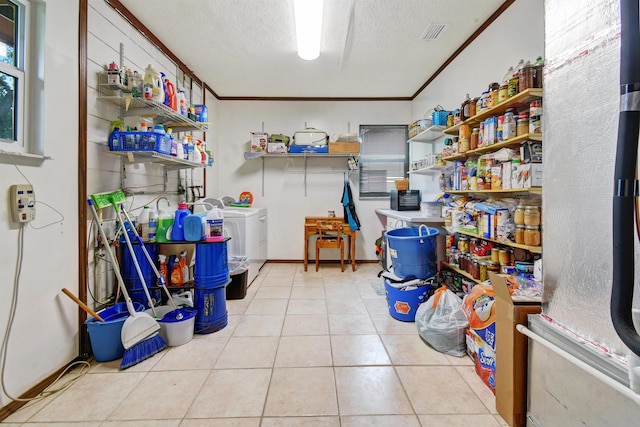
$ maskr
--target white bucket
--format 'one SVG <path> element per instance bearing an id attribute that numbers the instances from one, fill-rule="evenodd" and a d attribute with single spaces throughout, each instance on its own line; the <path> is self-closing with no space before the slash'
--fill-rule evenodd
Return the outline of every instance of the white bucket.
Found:
<path id="1" fill-rule="evenodd" d="M 168 346 L 179 346 L 187 343 L 192 340 L 194 332 L 196 309 L 189 307 L 178 308 L 174 314 L 173 306 L 160 306 L 155 308 L 156 315 L 155 319 L 157 320 L 160 326 L 160 336 L 164 339 Z M 153 317 L 153 310 L 148 308 L 145 312 Z M 169 313 L 171 313 L 169 316 L 165 316 Z M 180 317 L 178 320 L 176 317 Z"/>

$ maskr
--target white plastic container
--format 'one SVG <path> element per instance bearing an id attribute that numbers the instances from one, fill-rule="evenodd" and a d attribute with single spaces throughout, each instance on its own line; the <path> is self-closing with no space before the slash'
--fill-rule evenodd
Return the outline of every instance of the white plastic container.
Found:
<path id="1" fill-rule="evenodd" d="M 195 320 L 197 310 L 190 307 L 181 307 L 174 311 L 173 306 L 160 306 L 155 308 L 156 315 L 155 317 L 160 326 L 160 336 L 164 339 L 168 346 L 179 346 L 187 343 L 192 340 L 194 332 Z M 154 317 L 152 308 L 144 312 Z"/>
<path id="2" fill-rule="evenodd" d="M 148 99 L 152 99 L 160 103 L 164 102 L 165 95 L 164 91 L 163 82 L 160 74 L 150 63 L 145 71 L 145 77 L 144 75 L 143 85 L 144 97 Z"/>
<path id="3" fill-rule="evenodd" d="M 143 211 L 138 215 L 137 220 L 137 230 L 143 241 L 149 241 L 149 232 L 150 210 L 150 206 L 144 206 Z M 155 236 L 155 230 L 154 232 L 154 238 Z"/>
<path id="4" fill-rule="evenodd" d="M 206 221 L 207 224 L 206 229 L 206 241 L 212 242 L 224 240 L 223 225 L 223 211 L 217 207 L 214 206 L 207 214 Z"/>
<path id="5" fill-rule="evenodd" d="M 424 217 L 433 218 L 437 218 L 441 217 L 441 211 L 442 213 L 441 204 L 438 202 L 421 201 L 420 208 L 421 216 Z"/>

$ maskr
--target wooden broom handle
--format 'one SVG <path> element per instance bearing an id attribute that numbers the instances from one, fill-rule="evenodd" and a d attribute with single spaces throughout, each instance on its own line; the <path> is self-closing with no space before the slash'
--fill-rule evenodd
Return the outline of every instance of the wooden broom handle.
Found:
<path id="1" fill-rule="evenodd" d="M 62 292 L 64 293 L 74 301 L 86 312 L 99 321 L 104 322 L 104 319 L 95 312 L 88 306 L 67 289 L 66 288 L 62 288 Z"/>

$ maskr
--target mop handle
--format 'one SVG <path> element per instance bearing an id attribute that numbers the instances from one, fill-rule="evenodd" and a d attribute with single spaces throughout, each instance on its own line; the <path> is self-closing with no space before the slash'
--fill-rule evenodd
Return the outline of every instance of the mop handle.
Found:
<path id="1" fill-rule="evenodd" d="M 133 262 L 139 278 L 143 287 L 144 292 L 147 298 L 148 303 L 153 313 L 154 317 L 158 318 L 157 317 L 156 311 L 152 300 L 147 287 L 146 282 L 140 268 L 139 263 L 136 256 L 129 237 L 128 232 L 125 227 L 123 218 L 119 209 L 117 209 L 116 212 L 121 226 L 123 230 L 123 234 L 129 251 L 131 255 Z M 129 220 L 130 228 L 133 228 L 133 225 Z"/>
<path id="2" fill-rule="evenodd" d="M 174 309 L 177 309 L 177 306 L 174 301 L 172 297 L 166 286 L 166 282 L 158 270 L 140 236 L 136 229 L 132 227 L 132 230 L 137 240 L 140 245 L 142 250 L 146 257 L 148 262 L 151 266 L 161 286 L 164 290 L 170 302 Z M 128 220 L 131 225 L 132 223 L 131 219 L 127 211 L 123 206 L 122 212 Z"/>
<path id="3" fill-rule="evenodd" d="M 97 226 L 110 262 L 112 263 L 114 272 L 118 283 L 125 298 L 126 304 L 130 315 L 133 316 L 136 314 L 132 301 L 128 293 L 121 274 L 118 262 L 110 247 L 108 239 L 101 222 L 100 223 L 99 217 L 94 205 L 93 200 L 88 199 L 88 203 L 93 216 L 97 224 Z"/>

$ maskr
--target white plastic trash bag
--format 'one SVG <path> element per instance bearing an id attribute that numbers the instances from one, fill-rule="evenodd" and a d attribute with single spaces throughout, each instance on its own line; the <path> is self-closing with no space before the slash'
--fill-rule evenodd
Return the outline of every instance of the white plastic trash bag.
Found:
<path id="1" fill-rule="evenodd" d="M 415 320 L 417 330 L 420 336 L 437 351 L 453 356 L 462 357 L 466 352 L 466 343 L 465 332 L 469 325 L 462 308 L 462 300 L 446 287 L 442 285 L 428 301 L 420 305 L 416 313 Z"/>

